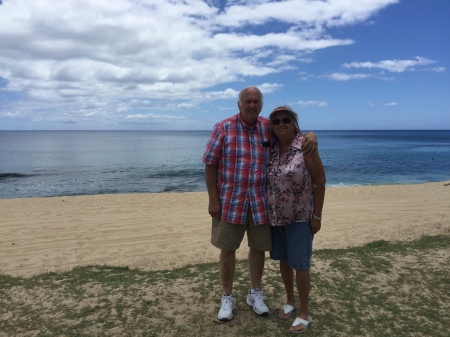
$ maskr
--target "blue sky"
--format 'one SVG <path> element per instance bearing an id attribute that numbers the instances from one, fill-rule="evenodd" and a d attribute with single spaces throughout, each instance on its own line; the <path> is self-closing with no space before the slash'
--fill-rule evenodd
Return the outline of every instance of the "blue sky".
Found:
<path id="1" fill-rule="evenodd" d="M 450 0 L 294 0 L 290 1 L 156 0 L 97 0 L 62 1 L 46 0 L 24 1 L 4 0 L 0 6 L 0 130 L 210 130 L 215 123 L 237 112 L 237 99 L 240 89 L 250 85 L 258 86 L 264 94 L 263 116 L 267 116 L 275 106 L 287 104 L 298 112 L 302 130 L 398 129 L 450 129 Z"/>

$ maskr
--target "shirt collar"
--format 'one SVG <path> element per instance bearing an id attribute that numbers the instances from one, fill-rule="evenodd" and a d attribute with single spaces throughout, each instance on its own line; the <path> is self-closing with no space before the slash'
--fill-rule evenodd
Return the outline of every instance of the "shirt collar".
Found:
<path id="1" fill-rule="evenodd" d="M 302 148 L 301 139 L 302 139 L 302 135 L 298 134 L 297 134 L 293 142 L 290 147 L 290 148 L 294 148 L 300 150 L 301 152 Z M 275 146 L 278 148 L 279 148 L 279 146 L 278 141 Z"/>
<path id="2" fill-rule="evenodd" d="M 237 120 L 240 122 L 244 129 L 249 130 L 253 130 L 258 129 L 260 122 L 259 116 L 258 115 L 257 121 L 255 126 L 248 126 L 247 123 L 244 122 L 240 115 L 240 113 L 238 113 L 237 116 Z"/>

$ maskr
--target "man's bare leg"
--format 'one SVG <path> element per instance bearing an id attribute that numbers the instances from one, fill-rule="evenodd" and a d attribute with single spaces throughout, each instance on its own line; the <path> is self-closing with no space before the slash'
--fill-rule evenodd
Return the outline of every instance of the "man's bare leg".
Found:
<path id="1" fill-rule="evenodd" d="M 234 273 L 235 272 L 236 252 L 235 250 L 227 251 L 229 250 L 221 250 L 219 263 L 220 265 L 221 278 L 223 290 L 223 293 L 228 295 L 232 294 L 233 283 Z"/>

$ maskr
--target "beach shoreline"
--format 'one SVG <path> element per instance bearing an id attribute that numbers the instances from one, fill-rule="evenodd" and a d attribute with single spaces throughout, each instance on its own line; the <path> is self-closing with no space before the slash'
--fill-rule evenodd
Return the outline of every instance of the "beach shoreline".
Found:
<path id="1" fill-rule="evenodd" d="M 95 195 L 39 198 L 0 199 L 0 274 L 27 277 L 47 272 L 67 272 L 77 266 L 96 265 L 124 266 L 146 270 L 173 269 L 184 265 L 218 261 L 219 251 L 210 244 L 210 218 L 207 212 L 207 192 L 185 192 L 180 193 L 128 194 Z M 428 235 L 450 235 L 450 180 L 423 184 L 401 185 L 388 185 L 328 188 L 326 192 L 322 230 L 314 237 L 314 249 L 338 248 L 357 246 L 377 240 L 397 241 L 402 240 L 413 240 Z M 236 254 L 239 259 L 247 258 L 248 249 L 245 240 Z"/>

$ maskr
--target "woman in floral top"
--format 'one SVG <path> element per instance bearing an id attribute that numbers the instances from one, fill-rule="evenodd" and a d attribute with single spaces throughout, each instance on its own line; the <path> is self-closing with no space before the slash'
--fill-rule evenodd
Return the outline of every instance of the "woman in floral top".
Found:
<path id="1" fill-rule="evenodd" d="M 282 106 L 273 110 L 269 117 L 272 124 L 272 131 L 277 141 L 272 150 L 267 172 L 269 211 L 269 219 L 272 226 L 272 250 L 270 255 L 273 260 L 279 260 L 280 271 L 286 291 L 287 301 L 279 311 L 279 317 L 287 321 L 295 310 L 296 302 L 294 294 L 294 269 L 296 272 L 296 284 L 299 296 L 299 307 L 298 314 L 289 331 L 293 333 L 300 333 L 305 331 L 312 322 L 312 318 L 308 313 L 308 307 L 310 287 L 310 266 L 313 236 L 320 230 L 326 179 L 323 164 L 318 154 L 304 156 L 302 148 L 302 136 L 298 124 L 297 114 L 289 106 Z"/>

